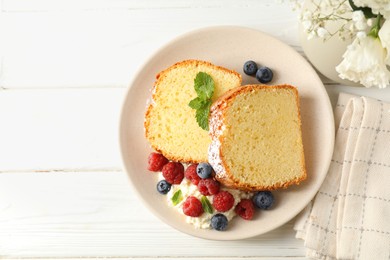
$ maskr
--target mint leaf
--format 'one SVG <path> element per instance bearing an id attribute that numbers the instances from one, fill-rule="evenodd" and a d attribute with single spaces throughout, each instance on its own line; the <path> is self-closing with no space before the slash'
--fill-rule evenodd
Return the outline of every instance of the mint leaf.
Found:
<path id="1" fill-rule="evenodd" d="M 201 203 L 204 211 L 210 214 L 213 214 L 213 208 L 210 202 L 206 196 L 202 196 L 201 199 Z"/>
<path id="2" fill-rule="evenodd" d="M 179 188 L 179 190 L 177 190 L 174 194 L 171 199 L 174 206 L 176 206 L 178 204 L 183 200 L 182 192 Z"/>
<path id="3" fill-rule="evenodd" d="M 208 123 L 210 108 L 212 103 L 211 99 L 213 95 L 215 87 L 215 83 L 211 76 L 204 72 L 199 72 L 196 76 L 194 80 L 194 88 L 198 96 L 190 101 L 188 105 L 192 108 L 196 110 L 195 117 L 198 124 L 201 128 L 208 131 L 209 129 Z"/>
<path id="4" fill-rule="evenodd" d="M 209 101 L 207 101 L 205 105 L 196 110 L 196 115 L 195 115 L 198 125 L 203 129 L 207 131 L 209 130 L 209 123 L 208 125 L 209 114 L 210 108 L 212 103 L 210 99 Z"/>
<path id="5" fill-rule="evenodd" d="M 194 87 L 197 94 L 199 98 L 203 100 L 209 99 L 213 96 L 215 86 L 214 81 L 211 76 L 204 72 L 199 72 L 196 76 L 195 80 L 194 81 Z"/>
<path id="6" fill-rule="evenodd" d="M 199 109 L 204 106 L 207 102 L 207 101 L 200 99 L 202 98 L 197 97 L 196 98 L 190 101 L 188 105 L 193 109 Z"/>

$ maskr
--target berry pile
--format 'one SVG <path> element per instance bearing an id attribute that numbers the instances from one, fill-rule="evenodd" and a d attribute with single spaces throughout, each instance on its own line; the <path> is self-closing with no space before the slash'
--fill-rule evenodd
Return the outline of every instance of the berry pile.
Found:
<path id="1" fill-rule="evenodd" d="M 170 161 L 161 154 L 157 153 L 151 153 L 148 158 L 148 170 L 157 172 L 161 171 L 164 178 L 157 183 L 157 191 L 161 194 L 165 195 L 170 191 L 173 185 L 179 185 L 185 177 L 191 184 L 196 186 L 198 191 L 204 197 L 198 198 L 195 196 L 189 196 L 186 198 L 182 198 L 181 190 L 176 191 L 172 198 L 172 203 L 175 206 L 182 202 L 181 207 L 184 215 L 192 217 L 200 217 L 206 212 L 213 215 L 210 221 L 211 228 L 220 231 L 226 230 L 228 226 L 228 219 L 225 214 L 233 209 L 237 215 L 246 220 L 251 220 L 254 216 L 256 208 L 264 210 L 271 208 L 274 202 L 274 197 L 270 191 L 259 191 L 250 199 L 242 199 L 236 204 L 234 196 L 228 190 L 221 190 L 219 182 L 214 179 L 214 171 L 209 163 L 190 164 L 185 170 L 183 165 L 179 162 Z M 212 202 L 211 204 L 206 196 L 212 196 Z M 248 70 L 252 70 L 253 74 L 254 67 L 248 66 Z M 218 212 L 213 214 L 214 210 Z"/>

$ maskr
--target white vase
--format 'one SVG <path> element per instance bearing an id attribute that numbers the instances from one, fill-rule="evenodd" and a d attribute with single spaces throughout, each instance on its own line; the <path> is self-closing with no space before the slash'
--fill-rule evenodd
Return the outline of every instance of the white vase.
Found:
<path id="1" fill-rule="evenodd" d="M 338 73 L 335 68 L 342 60 L 342 56 L 346 50 L 347 46 L 351 43 L 351 40 L 343 41 L 336 35 L 329 39 L 324 42 L 324 40 L 319 38 L 307 39 L 307 32 L 306 34 L 301 26 L 300 31 L 300 41 L 304 52 L 308 59 L 315 68 L 322 74 L 331 80 L 341 84 L 353 86 L 361 86 L 360 84 L 347 80 L 341 79 L 338 75 Z"/>
<path id="2" fill-rule="evenodd" d="M 333 81 L 341 84 L 353 86 L 362 86 L 362 85 L 348 80 L 344 80 L 339 77 L 335 67 L 340 64 L 342 60 L 342 56 L 345 52 L 347 47 L 352 41 L 351 39 L 347 40 L 342 40 L 337 34 L 330 38 L 325 41 L 320 38 L 313 38 L 308 41 L 308 35 L 300 24 L 299 26 L 300 40 L 303 50 L 308 59 L 317 70 L 322 74 Z M 331 31 L 337 31 L 341 26 L 340 22 L 336 21 L 327 23 L 327 28 Z M 305 1 L 304 8 L 310 9 L 314 8 L 312 1 Z"/>

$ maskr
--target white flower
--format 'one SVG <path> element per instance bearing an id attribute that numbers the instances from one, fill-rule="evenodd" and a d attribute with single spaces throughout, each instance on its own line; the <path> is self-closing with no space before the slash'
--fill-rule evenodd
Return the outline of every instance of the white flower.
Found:
<path id="1" fill-rule="evenodd" d="M 367 36 L 366 33 L 362 32 L 358 32 L 356 35 L 356 38 L 361 39 L 365 38 Z"/>
<path id="2" fill-rule="evenodd" d="M 306 20 L 302 22 L 303 29 L 307 32 L 309 32 L 311 27 L 312 27 L 312 22 L 308 20 Z"/>
<path id="3" fill-rule="evenodd" d="M 295 3 L 301 3 L 300 7 L 299 19 L 302 25 L 303 29 L 308 35 L 308 39 L 315 38 L 320 38 L 327 40 L 333 36 L 338 34 L 338 35 L 342 40 L 351 38 L 356 32 L 365 30 L 367 26 L 367 22 L 364 16 L 358 16 L 361 14 L 356 14 L 356 23 L 351 19 L 353 11 L 347 0 L 313 0 L 309 1 L 305 0 L 289 0 L 295 6 L 299 6 Z M 337 22 L 338 28 L 334 26 Z"/>
<path id="4" fill-rule="evenodd" d="M 383 48 L 379 39 L 369 36 L 362 38 L 356 38 L 351 45 L 349 45 L 346 51 L 343 55 L 343 61 L 335 68 L 341 78 L 350 80 L 355 82 L 359 82 L 365 86 L 368 87 L 376 86 L 380 88 L 385 88 L 389 83 L 390 77 L 390 73 L 387 69 L 385 62 L 386 56 L 386 50 Z"/>
<path id="5" fill-rule="evenodd" d="M 312 12 L 311 12 L 307 10 L 306 11 L 302 13 L 300 19 L 302 22 L 303 29 L 307 32 L 309 32 L 311 27 L 313 26 L 312 16 L 313 16 Z"/>
<path id="6" fill-rule="evenodd" d="M 378 35 L 381 41 L 382 46 L 386 49 L 387 55 L 386 59 L 387 65 L 390 65 L 390 20 L 386 20 L 379 31 Z"/>
<path id="7" fill-rule="evenodd" d="M 368 7 L 372 9 L 373 13 L 378 14 L 378 13 L 382 14 L 385 18 L 390 18 L 390 1 L 388 0 L 353 0 L 354 4 L 359 7 Z"/>
<path id="8" fill-rule="evenodd" d="M 367 19 L 367 25 L 368 27 L 372 27 L 374 22 L 372 18 L 368 18 L 370 19 Z"/>
<path id="9" fill-rule="evenodd" d="M 320 26 L 317 30 L 317 33 L 318 37 L 323 38 L 324 38 L 329 35 L 329 33 L 325 28 L 321 27 Z"/>
<path id="10" fill-rule="evenodd" d="M 352 20 L 354 23 L 354 25 L 358 31 L 362 31 L 366 29 L 367 27 L 367 22 L 363 12 L 361 11 L 354 11 L 352 14 Z"/>

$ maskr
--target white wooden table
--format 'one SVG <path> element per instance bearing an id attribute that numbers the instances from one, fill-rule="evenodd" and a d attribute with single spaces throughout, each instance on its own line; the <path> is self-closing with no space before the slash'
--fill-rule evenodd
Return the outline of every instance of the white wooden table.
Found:
<path id="1" fill-rule="evenodd" d="M 140 65 L 159 47 L 178 35 L 197 28 L 215 25 L 241 25 L 264 31 L 285 42 L 302 53 L 298 39 L 297 14 L 292 12 L 288 3 L 281 4 L 273 0 L 167 0 L 163 1 L 153 0 L 1 0 L 0 5 L 0 169 L 0 258 L 66 258 L 97 257 L 154 259 L 158 258 L 219 259 L 304 259 L 305 252 L 302 241 L 295 239 L 291 222 L 267 234 L 247 240 L 223 242 L 202 240 L 180 233 L 158 220 L 142 205 L 132 190 L 121 167 L 118 144 L 118 125 L 120 105 L 126 88 Z M 390 101 L 390 89 L 380 90 L 341 86 L 322 77 L 333 105 L 339 92 L 343 91 L 375 97 Z"/>

